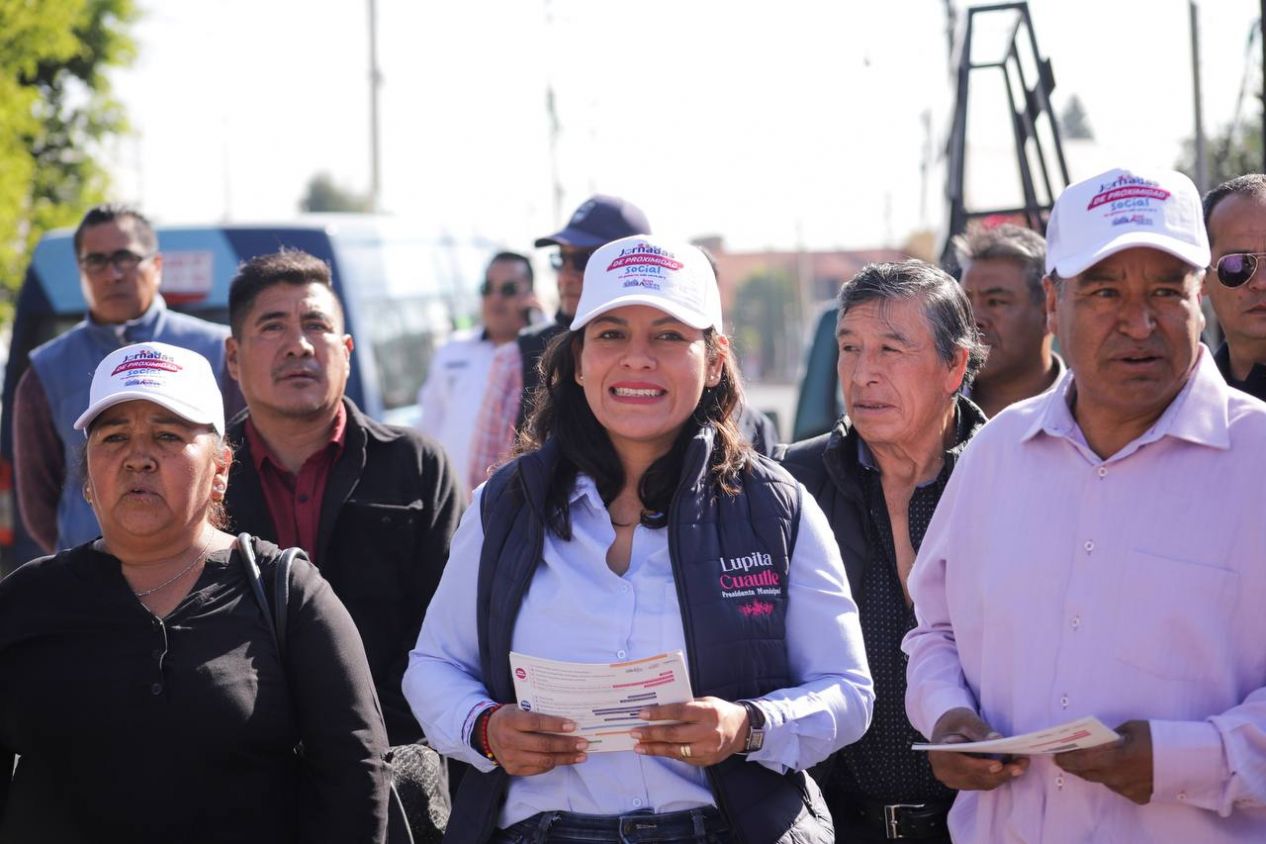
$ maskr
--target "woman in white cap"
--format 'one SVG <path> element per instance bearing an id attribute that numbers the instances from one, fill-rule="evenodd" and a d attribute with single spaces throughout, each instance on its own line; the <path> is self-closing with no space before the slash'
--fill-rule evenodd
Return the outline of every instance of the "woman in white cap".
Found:
<path id="1" fill-rule="evenodd" d="M 788 474 L 744 445 L 731 419 L 740 395 L 738 372 L 723 333 L 717 283 L 704 255 L 694 247 L 648 236 L 622 239 L 600 248 L 589 261 L 576 318 L 542 358 L 543 382 L 518 456 L 480 488 L 455 537 L 443 580 L 429 610 L 405 677 L 405 694 L 436 749 L 474 765 L 457 794 L 446 842 L 658 841 L 832 842 L 830 817 L 805 769 L 864 733 L 874 700 L 854 604 L 830 528 L 814 501 Z M 531 657 L 590 664 L 633 663 L 673 651 L 683 652 L 693 698 L 656 705 L 645 691 L 614 707 L 594 706 L 594 721 L 563 718 L 516 695 L 510 651 Z"/>
<path id="2" fill-rule="evenodd" d="M 225 443 L 221 396 L 208 361 L 196 353 L 161 343 L 143 343 L 114 351 L 96 368 L 88 407 L 75 425 L 86 434 L 83 489 L 101 525 L 101 539 L 30 562 L 0 582 L 0 842 L 382 841 L 386 815 L 385 733 L 359 636 L 344 608 L 312 565 L 297 559 L 290 572 L 283 658 L 234 539 L 225 530 L 222 501 L 232 455 Z M 260 541 L 253 549 L 266 573 L 280 551 Z"/>

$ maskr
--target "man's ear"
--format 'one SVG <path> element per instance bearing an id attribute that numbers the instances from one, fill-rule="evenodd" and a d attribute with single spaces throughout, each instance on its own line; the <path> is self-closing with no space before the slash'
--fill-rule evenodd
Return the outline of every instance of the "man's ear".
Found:
<path id="1" fill-rule="evenodd" d="M 238 343 L 234 337 L 231 335 L 225 339 L 226 361 L 226 368 L 233 379 L 240 382 L 239 373 Z"/>
<path id="2" fill-rule="evenodd" d="M 1048 275 L 1043 277 L 1042 283 L 1045 297 L 1045 308 L 1048 333 L 1055 335 L 1058 331 L 1058 324 L 1056 304 L 1059 293 L 1058 287 Z"/>

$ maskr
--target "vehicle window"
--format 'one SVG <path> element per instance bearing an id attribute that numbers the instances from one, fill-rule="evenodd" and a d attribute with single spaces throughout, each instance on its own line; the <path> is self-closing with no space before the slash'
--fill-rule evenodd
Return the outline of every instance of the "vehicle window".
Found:
<path id="1" fill-rule="evenodd" d="M 363 303 L 362 310 L 364 317 L 359 335 L 355 339 L 360 343 L 369 342 L 377 371 L 384 409 L 389 410 L 414 404 L 429 367 L 436 345 L 448 336 L 449 312 L 444 303 L 434 298 L 415 297 Z"/>

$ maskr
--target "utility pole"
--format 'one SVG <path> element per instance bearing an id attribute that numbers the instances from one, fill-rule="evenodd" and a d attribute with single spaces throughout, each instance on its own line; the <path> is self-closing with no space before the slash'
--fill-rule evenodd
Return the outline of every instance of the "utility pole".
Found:
<path id="1" fill-rule="evenodd" d="M 381 183 L 379 131 L 379 93 L 381 78 L 378 62 L 377 45 L 377 25 L 376 0 L 368 0 L 369 26 L 370 94 L 370 138 L 371 180 L 369 200 L 370 210 L 374 212 L 380 211 Z"/>
<path id="2" fill-rule="evenodd" d="M 1203 126 L 1201 82 L 1200 77 L 1199 14 L 1196 0 L 1189 0 L 1189 9 L 1194 107 L 1194 142 L 1196 186 L 1202 196 L 1208 189 L 1208 168 L 1206 154 L 1206 140 Z"/>

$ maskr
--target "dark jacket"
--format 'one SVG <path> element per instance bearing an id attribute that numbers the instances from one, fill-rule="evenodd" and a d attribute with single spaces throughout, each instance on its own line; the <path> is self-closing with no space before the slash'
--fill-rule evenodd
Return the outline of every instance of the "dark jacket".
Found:
<path id="1" fill-rule="evenodd" d="M 1214 359 L 1218 369 L 1229 385 L 1262 400 L 1266 400 L 1266 364 L 1260 363 L 1255 364 L 1244 381 L 1240 381 L 1234 378 L 1231 370 L 1228 344 L 1224 342 L 1215 354 Z"/>
<path id="2" fill-rule="evenodd" d="M 773 462 L 758 457 L 744 474 L 739 495 L 718 495 L 706 475 L 714 431 L 705 428 L 688 447 L 680 484 L 671 504 L 668 526 L 670 556 L 682 611 L 691 685 L 697 695 L 733 700 L 755 697 L 790 685 L 784 626 L 789 568 L 799 524 L 800 490 Z M 547 519 L 542 506 L 560 452 L 556 440 L 549 440 L 542 449 L 522 457 L 498 471 L 484 488 L 481 514 L 486 532 L 480 563 L 477 609 L 483 681 L 495 700 L 515 700 L 508 656 L 517 613 L 542 553 Z M 706 770 L 718 807 L 734 830 L 735 840 L 749 844 L 767 844 L 824 826 L 825 806 L 802 772 L 780 775 L 736 755 Z M 500 767 L 488 773 L 468 773 L 459 791 L 446 840 L 475 843 L 489 840 L 509 779 Z M 771 589 L 761 595 L 769 608 L 763 613 L 745 612 L 741 597 L 725 595 L 717 580 L 717 560 L 766 553 L 771 559 Z"/>
<path id="3" fill-rule="evenodd" d="M 401 681 L 426 609 L 438 585 L 461 509 L 455 478 L 442 449 L 434 441 L 414 431 L 378 423 L 363 414 L 349 399 L 344 398 L 347 420 L 344 448 L 330 472 L 322 505 L 316 549 L 310 549 L 320 571 L 346 607 L 361 634 L 392 745 L 415 742 L 423 735 L 403 696 Z M 247 532 L 275 542 L 275 530 L 244 432 L 246 412 L 233 419 L 227 433 L 236 450 L 226 498 L 233 533 Z"/>
<path id="4" fill-rule="evenodd" d="M 846 416 L 841 418 L 832 431 L 808 440 L 778 448 L 774 456 L 814 497 L 828 518 L 842 556 L 854 599 L 860 604 L 864 569 L 869 557 L 866 545 L 865 506 L 857 447 L 860 437 Z M 957 421 L 956 446 L 946 453 L 947 471 L 951 472 L 962 448 L 987 421 L 982 411 L 966 397 L 957 398 Z"/>
<path id="5" fill-rule="evenodd" d="M 540 359 L 549 343 L 553 338 L 569 329 L 572 317 L 558 313 L 553 322 L 532 326 L 521 330 L 516 340 L 521 356 L 523 389 L 515 426 L 516 431 L 522 430 L 531 409 L 534 392 L 540 381 L 538 367 Z"/>

